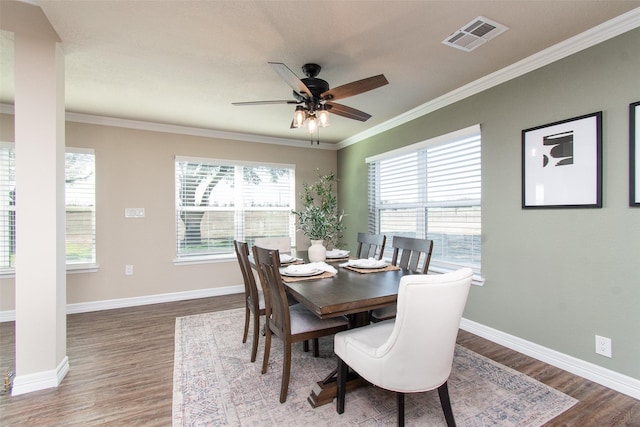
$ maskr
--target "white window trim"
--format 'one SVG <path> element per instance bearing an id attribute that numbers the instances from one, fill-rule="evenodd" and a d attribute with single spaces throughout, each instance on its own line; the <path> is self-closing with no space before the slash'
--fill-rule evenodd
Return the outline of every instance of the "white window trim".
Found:
<path id="1" fill-rule="evenodd" d="M 295 184 L 295 177 L 296 165 L 285 163 L 260 162 L 203 157 L 191 156 L 184 156 L 176 155 L 174 158 L 174 171 L 176 162 L 192 162 L 196 163 L 200 162 L 217 163 L 233 166 L 262 167 L 289 169 L 293 170 L 294 176 L 294 186 Z M 233 262 L 237 260 L 235 253 L 223 254 L 196 255 L 192 256 L 179 256 L 177 253 L 173 260 L 173 264 L 177 266 Z M 295 190 L 291 196 L 291 205 L 295 207 L 296 197 Z M 293 243 L 292 248 L 295 248 L 295 232 L 293 238 Z M 174 206 L 174 214 L 178 212 Z M 177 219 L 173 222 L 177 224 Z M 174 236 L 178 233 L 174 231 Z"/>
<path id="2" fill-rule="evenodd" d="M 481 133 L 481 128 L 479 123 L 465 128 L 416 143 L 366 158 L 364 162 L 368 163 L 400 156 L 423 148 L 432 147 L 444 143 L 450 142 L 454 139 L 464 139 Z"/>

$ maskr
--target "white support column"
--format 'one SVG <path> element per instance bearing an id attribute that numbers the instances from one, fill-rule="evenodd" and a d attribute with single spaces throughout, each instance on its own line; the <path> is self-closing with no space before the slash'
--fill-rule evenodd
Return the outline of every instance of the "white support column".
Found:
<path id="1" fill-rule="evenodd" d="M 64 103 L 64 60 L 58 37 L 39 7 L 29 4 L 8 1 L 3 3 L 3 29 L 10 19 L 15 43 L 15 142 L 16 164 L 16 373 L 12 394 L 17 395 L 59 385 L 70 367 L 66 353 L 66 289 L 64 180 L 65 176 Z"/>

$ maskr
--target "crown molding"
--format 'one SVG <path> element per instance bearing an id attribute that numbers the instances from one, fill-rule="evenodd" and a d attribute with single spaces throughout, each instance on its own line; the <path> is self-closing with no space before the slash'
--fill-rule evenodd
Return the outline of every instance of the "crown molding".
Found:
<path id="1" fill-rule="evenodd" d="M 309 140 L 301 140 L 281 138 L 208 129 L 192 127 L 126 119 L 80 113 L 67 112 L 64 119 L 68 122 L 73 122 L 96 125 L 117 127 L 141 130 L 203 137 L 230 140 L 288 146 L 299 148 L 307 148 L 304 144 L 309 144 Z M 313 149 L 337 150 L 336 144 L 321 143 L 310 145 Z M 10 104 L 0 104 L 0 113 L 14 115 L 14 106 Z"/>
<path id="2" fill-rule="evenodd" d="M 545 66 L 634 29 L 640 27 L 640 7 L 639 7 L 539 52 L 502 69 L 476 80 L 380 124 L 341 141 L 337 144 L 338 150 L 396 127 L 481 92 Z"/>
<path id="3" fill-rule="evenodd" d="M 90 124 L 112 126 L 142 130 L 204 137 L 222 139 L 269 144 L 282 145 L 300 148 L 306 148 L 300 144 L 309 144 L 308 140 L 302 140 L 281 138 L 208 129 L 143 121 L 107 117 L 78 113 L 66 112 L 66 121 Z M 315 145 L 314 143 L 313 148 L 336 150 L 335 145 L 322 143 Z"/>

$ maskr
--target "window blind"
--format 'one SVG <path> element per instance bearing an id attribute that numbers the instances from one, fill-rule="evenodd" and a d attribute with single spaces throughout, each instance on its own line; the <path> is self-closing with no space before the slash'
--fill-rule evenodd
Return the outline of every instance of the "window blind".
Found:
<path id="1" fill-rule="evenodd" d="M 369 162 L 368 172 L 369 196 L 369 232 L 386 234 L 388 238 L 384 256 L 390 258 L 393 250 L 391 243 L 393 236 L 398 236 L 433 239 L 434 245 L 430 267 L 455 268 L 461 266 L 470 266 L 479 274 L 480 270 L 481 197 L 481 138 L 479 132 L 469 135 L 456 135 L 450 139 L 439 139 L 437 144 L 420 144 L 413 150 L 403 149 L 390 156 L 381 156 Z"/>
<path id="2" fill-rule="evenodd" d="M 96 234 L 95 171 L 95 155 L 93 149 L 67 148 L 65 155 L 65 194 L 66 216 L 66 259 L 67 265 L 96 264 Z"/>
<path id="3" fill-rule="evenodd" d="M 85 265 L 92 265 L 96 263 L 95 218 L 95 154 L 93 149 L 67 148 L 65 155 L 65 188 L 66 222 L 66 262 L 68 267 L 77 267 Z M 0 246 L 0 272 L 11 273 L 15 265 L 16 234 L 15 223 L 16 219 L 15 204 L 19 193 L 15 180 L 15 152 L 13 143 L 1 143 L 0 148 L 0 234 L 2 238 Z"/>
<path id="4" fill-rule="evenodd" d="M 293 167 L 282 165 L 265 165 L 234 163 L 210 159 L 194 159 L 177 157 L 175 164 L 176 232 L 176 251 L 178 260 L 193 257 L 228 255 L 233 253 L 233 239 L 241 240 L 252 244 L 256 237 L 271 237 L 294 236 L 294 225 L 291 213 L 295 203 L 294 188 L 295 179 Z"/>

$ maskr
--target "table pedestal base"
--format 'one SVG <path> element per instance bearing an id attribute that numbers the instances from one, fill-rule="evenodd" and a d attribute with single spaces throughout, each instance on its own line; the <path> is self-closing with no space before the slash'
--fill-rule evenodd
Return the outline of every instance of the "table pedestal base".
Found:
<path id="1" fill-rule="evenodd" d="M 332 403 L 334 398 L 337 396 L 337 382 L 335 376 L 333 376 L 326 380 L 317 382 L 312 388 L 311 394 L 308 396 L 307 400 L 313 408 L 315 408 L 327 404 Z M 347 378 L 346 390 L 347 392 L 367 384 L 365 380 L 352 372 L 350 372 Z"/>

